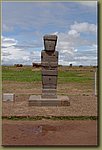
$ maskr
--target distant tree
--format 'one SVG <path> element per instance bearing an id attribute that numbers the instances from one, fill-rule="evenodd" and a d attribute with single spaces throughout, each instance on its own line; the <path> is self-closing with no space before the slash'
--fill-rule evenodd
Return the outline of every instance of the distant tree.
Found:
<path id="1" fill-rule="evenodd" d="M 79 65 L 79 67 L 83 67 L 83 65 Z"/>
<path id="2" fill-rule="evenodd" d="M 32 63 L 32 66 L 37 68 L 41 67 L 41 63 Z"/>
<path id="3" fill-rule="evenodd" d="M 23 67 L 23 65 L 21 64 L 14 64 L 14 66 L 19 67 Z"/>
<path id="4" fill-rule="evenodd" d="M 72 67 L 72 64 L 70 64 L 70 67 Z"/>
<path id="5" fill-rule="evenodd" d="M 58 65 L 58 67 L 62 67 L 62 65 Z"/>

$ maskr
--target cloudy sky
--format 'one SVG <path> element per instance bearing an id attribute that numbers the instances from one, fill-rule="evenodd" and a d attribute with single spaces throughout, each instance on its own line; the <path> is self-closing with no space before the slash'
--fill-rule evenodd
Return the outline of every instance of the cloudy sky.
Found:
<path id="1" fill-rule="evenodd" d="M 59 64 L 66 65 L 72 64 L 75 65 L 97 65 L 97 1 L 83 2 L 3 2 L 2 5 L 2 49 L 1 54 L 2 52 L 2 64 L 9 64 L 9 65 L 17 63 L 21 63 L 25 65 L 30 65 L 34 62 L 40 62 L 41 50 L 45 49 L 43 48 L 43 36 L 46 34 L 56 34 L 58 37 L 57 47 L 56 48 L 59 52 Z"/>

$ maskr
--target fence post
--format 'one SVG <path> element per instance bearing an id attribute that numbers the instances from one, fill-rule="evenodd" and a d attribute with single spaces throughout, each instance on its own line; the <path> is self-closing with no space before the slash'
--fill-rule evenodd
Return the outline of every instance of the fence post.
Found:
<path id="1" fill-rule="evenodd" d="M 95 70 L 95 97 L 97 94 L 97 72 Z"/>

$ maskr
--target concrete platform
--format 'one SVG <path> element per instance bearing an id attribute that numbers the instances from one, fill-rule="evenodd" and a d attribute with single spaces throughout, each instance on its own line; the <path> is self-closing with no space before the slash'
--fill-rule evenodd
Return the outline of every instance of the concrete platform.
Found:
<path id="1" fill-rule="evenodd" d="M 54 99 L 42 98 L 41 99 L 41 95 L 31 95 L 28 102 L 29 104 L 29 106 L 69 106 L 70 104 L 68 96 L 56 96 L 58 97 Z"/>

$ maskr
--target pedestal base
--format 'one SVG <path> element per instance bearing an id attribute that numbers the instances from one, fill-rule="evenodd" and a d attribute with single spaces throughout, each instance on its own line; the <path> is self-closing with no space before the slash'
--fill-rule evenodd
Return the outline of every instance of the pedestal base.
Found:
<path id="1" fill-rule="evenodd" d="M 50 98 L 52 99 L 41 98 L 41 95 L 31 95 L 29 99 L 29 106 L 69 106 L 70 104 L 68 96 L 56 96 L 58 97 L 54 99 Z"/>

